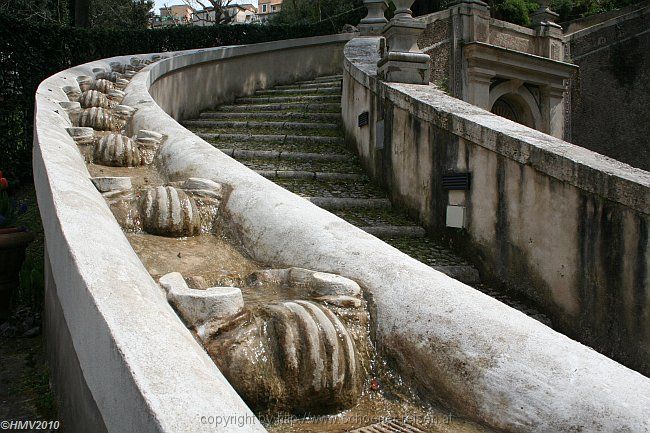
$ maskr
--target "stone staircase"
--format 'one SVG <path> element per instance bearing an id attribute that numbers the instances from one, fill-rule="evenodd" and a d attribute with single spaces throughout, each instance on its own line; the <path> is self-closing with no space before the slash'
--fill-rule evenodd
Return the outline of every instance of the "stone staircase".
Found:
<path id="1" fill-rule="evenodd" d="M 340 120 L 341 76 L 327 76 L 308 81 L 257 91 L 254 95 L 237 99 L 233 105 L 222 105 L 214 111 L 203 112 L 198 119 L 185 121 L 184 125 L 225 153 L 287 189 L 330 211 L 367 232 L 378 237 L 420 261 L 467 283 L 477 283 L 479 278 L 476 269 L 456 254 L 428 237 L 420 225 L 392 206 L 385 193 L 366 176 L 355 154 L 345 145 Z"/>

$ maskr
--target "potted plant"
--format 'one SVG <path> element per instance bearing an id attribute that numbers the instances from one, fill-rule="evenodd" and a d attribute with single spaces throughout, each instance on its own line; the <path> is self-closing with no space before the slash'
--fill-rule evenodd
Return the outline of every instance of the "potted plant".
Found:
<path id="1" fill-rule="evenodd" d="M 19 286 L 19 273 L 25 257 L 25 252 L 28 245 L 34 236 L 23 227 L 18 227 L 18 217 L 26 211 L 26 205 L 19 203 L 10 196 L 8 191 L 9 183 L 0 171 L 0 318 L 4 319 L 9 315 L 12 292 Z"/>

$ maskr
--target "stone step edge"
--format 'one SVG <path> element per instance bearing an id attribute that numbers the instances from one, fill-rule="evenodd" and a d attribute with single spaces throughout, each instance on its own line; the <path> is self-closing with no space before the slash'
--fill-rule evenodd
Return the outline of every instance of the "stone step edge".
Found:
<path id="1" fill-rule="evenodd" d="M 296 170 L 253 170 L 257 173 L 269 179 L 279 178 L 286 179 L 298 179 L 321 180 L 359 180 L 365 178 L 365 174 L 351 173 L 327 172 L 316 172 Z"/>
<path id="2" fill-rule="evenodd" d="M 342 89 L 342 84 L 341 80 L 335 80 L 331 81 L 316 82 L 305 84 L 295 84 L 277 85 L 271 89 L 278 90 L 306 89 L 332 88 Z"/>
<path id="3" fill-rule="evenodd" d="M 331 210 L 356 209 L 389 209 L 393 206 L 388 198 L 356 198 L 334 197 L 304 197 L 305 199 L 318 206 L 324 209 Z"/>
<path id="4" fill-rule="evenodd" d="M 297 88 L 288 88 L 290 89 L 282 88 L 283 89 L 276 88 L 260 90 L 255 91 L 254 95 L 277 95 L 300 94 L 310 94 L 316 96 L 320 95 L 341 94 L 341 85 L 334 87 L 327 87 Z"/>
<path id="5" fill-rule="evenodd" d="M 244 97 L 234 100 L 238 104 L 254 104 L 265 103 L 269 104 L 276 103 L 289 103 L 312 102 L 319 102 L 340 103 L 340 97 L 336 95 L 332 96 L 328 95 L 324 95 L 320 96 L 296 96 L 256 97 Z"/>
<path id="6" fill-rule="evenodd" d="M 335 81 L 342 80 L 344 76 L 340 75 L 329 75 L 331 76 L 327 76 L 317 77 L 315 78 L 310 80 L 298 81 L 293 84 L 305 84 L 318 83 L 326 81 Z"/>
<path id="7" fill-rule="evenodd" d="M 285 151 L 270 151 L 248 150 L 242 150 L 231 148 L 219 148 L 220 151 L 236 159 L 243 158 L 255 159 L 276 160 L 303 161 L 323 161 L 332 162 L 347 161 L 355 158 L 353 155 L 321 153 L 308 153 Z"/>
<path id="8" fill-rule="evenodd" d="M 425 230 L 420 226 L 400 226 L 385 225 L 381 226 L 363 226 L 358 228 L 360 228 L 368 233 L 380 238 L 403 237 L 421 238 L 426 236 Z"/>
<path id="9" fill-rule="evenodd" d="M 313 123 L 318 123 L 317 119 L 321 118 L 326 121 L 329 120 L 340 120 L 340 114 L 333 112 L 311 113 L 305 113 L 301 111 L 286 113 L 278 113 L 270 111 L 251 112 L 253 111 L 233 112 L 206 111 L 201 113 L 199 118 L 190 120 L 204 120 L 221 119 L 225 120 L 232 119 L 259 118 L 277 119 L 281 118 L 304 119 L 313 120 Z"/>
<path id="10" fill-rule="evenodd" d="M 273 142 L 275 141 L 284 143 L 291 142 L 314 142 L 324 144 L 341 144 L 345 141 L 340 137 L 331 137 L 312 135 L 296 135 L 254 134 L 241 134 L 219 133 L 213 133 L 195 132 L 196 135 L 203 139 L 208 140 L 226 139 L 233 140 L 239 140 L 243 142 L 252 141 Z"/>
<path id="11" fill-rule="evenodd" d="M 281 128 L 301 130 L 321 129 L 332 130 L 338 130 L 340 125 L 333 123 L 305 122 L 283 121 L 285 122 L 271 121 L 220 121 L 197 119 L 182 121 L 182 126 L 225 128 Z"/>
<path id="12" fill-rule="evenodd" d="M 251 111 L 255 110 L 275 112 L 276 111 L 289 111 L 293 109 L 318 110 L 323 109 L 341 109 L 341 103 L 320 103 L 298 102 L 286 102 L 275 104 L 266 103 L 256 104 L 252 103 L 224 105 L 218 108 L 222 110 L 234 111 L 238 110 Z M 316 113 L 339 113 L 331 111 L 324 111 L 322 112 L 316 111 Z M 262 109 L 266 107 L 266 111 Z M 250 110 L 245 109 L 250 108 Z"/>

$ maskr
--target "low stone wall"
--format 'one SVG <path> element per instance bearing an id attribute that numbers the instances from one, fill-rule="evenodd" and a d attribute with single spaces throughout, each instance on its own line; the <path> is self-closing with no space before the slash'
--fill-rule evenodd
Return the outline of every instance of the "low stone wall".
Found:
<path id="1" fill-rule="evenodd" d="M 366 38 L 353 40 L 346 48 L 346 67 L 343 101 L 346 136 L 355 145 L 370 174 L 389 189 L 392 200 L 415 213 L 430 231 L 444 233 L 457 239 L 482 266 L 483 275 L 495 277 L 539 303 L 553 317 L 556 328 L 643 373 L 650 374 L 650 301 L 648 228 L 650 208 L 650 174 L 504 119 L 444 94 L 433 87 L 379 83 L 376 79 L 377 39 Z M 471 172 L 470 191 L 444 191 L 441 176 L 450 172 Z M 466 207 L 466 230 L 449 229 L 444 225 L 447 204 Z M 370 111 L 370 127 L 357 127 L 357 116 L 363 111 Z"/>
<path id="2" fill-rule="evenodd" d="M 149 91 L 150 85 L 156 95 L 166 95 L 188 79 L 181 76 L 187 67 L 173 72 L 164 63 L 179 61 L 173 59 L 148 68 L 151 74 L 136 76 L 127 90 L 126 102 L 138 108 L 133 120 L 135 129 L 147 128 L 163 132 L 168 138 L 161 150 L 162 167 L 171 181 L 197 176 L 228 185 L 232 189 L 225 207 L 247 249 L 255 259 L 280 265 L 301 267 L 339 274 L 354 280 L 363 287 L 371 307 L 375 343 L 426 399 L 437 401 L 477 421 L 504 431 L 566 431 L 573 429 L 604 432 L 622 428 L 640 432 L 650 428 L 645 410 L 650 401 L 650 380 L 556 332 L 536 321 L 475 290 L 428 267 L 324 210 L 270 182 L 214 148 L 179 125 L 156 105 Z M 268 80 L 281 83 L 283 73 L 300 68 L 301 58 L 284 51 L 282 64 Z M 161 102 L 169 113 L 183 113 L 190 108 L 181 99 L 176 103 L 163 97 Z M 237 62 L 247 59 L 224 61 L 223 69 L 242 71 Z M 344 102 L 352 110 L 359 102 L 348 93 Z M 245 47 L 230 49 L 233 56 Z M 346 121 L 350 120 L 350 110 L 345 109 Z M 219 89 L 220 81 L 210 83 Z M 256 75 L 252 68 L 247 74 Z"/>
<path id="3" fill-rule="evenodd" d="M 91 181 L 83 156 L 66 129 L 73 126 L 61 102 L 70 103 L 66 92 L 77 87 L 77 76 L 94 76 L 98 70 L 111 70 L 111 62 L 128 64 L 131 57 L 116 57 L 86 64 L 63 71 L 43 81 L 37 90 L 34 147 L 34 177 L 48 250 L 45 324 L 48 355 L 63 424 L 67 432 L 136 432 L 265 431 L 255 416 L 236 393 L 169 305 L 164 294 L 141 263 L 103 198 Z M 202 94 L 204 104 L 219 102 L 214 93 L 206 93 L 202 87 L 245 93 L 269 83 L 341 70 L 343 45 L 350 35 L 268 43 L 252 47 L 206 49 L 180 53 L 156 65 L 157 72 L 194 65 L 186 88 L 164 94 L 180 110 L 179 101 L 193 102 L 192 109 L 199 109 Z M 291 51 L 292 70 L 277 68 L 275 73 L 265 74 L 272 66 L 263 53 L 274 53 L 279 59 L 283 50 Z M 228 71 L 236 90 L 225 88 L 225 78 L 211 60 L 239 57 L 243 59 Z M 210 70 L 207 78 L 215 81 L 212 85 L 195 79 L 204 65 Z M 242 66 L 256 71 L 255 79 L 242 75 Z M 136 75 L 148 82 L 150 70 Z M 259 55 L 251 66 L 249 54 Z M 163 113 L 158 106 L 151 104 L 155 111 Z M 215 417 L 221 417 L 222 423 L 216 424 Z M 151 59 L 149 55 L 137 58 Z"/>

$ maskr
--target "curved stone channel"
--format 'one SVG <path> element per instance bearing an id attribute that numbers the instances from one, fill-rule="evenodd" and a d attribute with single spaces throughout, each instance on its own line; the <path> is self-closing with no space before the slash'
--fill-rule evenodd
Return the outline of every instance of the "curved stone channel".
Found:
<path id="1" fill-rule="evenodd" d="M 272 432 L 348 432 L 390 419 L 404 421 L 377 427 L 423 431 L 481 432 L 486 429 L 422 402 L 378 356 L 371 337 L 373 325 L 362 288 L 355 281 L 333 274 L 252 261 L 240 244 L 224 209 L 231 187 L 198 177 L 169 183 L 157 168 L 157 154 L 166 137 L 153 130 L 131 131 L 130 122 L 135 109 L 121 104 L 127 82 L 148 62 L 133 58 L 130 64 L 111 63 L 111 71 L 95 70 L 95 77 L 81 76 L 65 90 L 69 100 L 61 103 L 76 126 L 68 130 L 85 159 L 94 184 L 102 194 L 148 272 L 155 278 L 178 314 L 235 389 Z M 288 160 L 302 165 L 302 170 L 267 169 L 263 174 L 273 177 L 290 190 L 319 192 L 311 198 L 347 218 L 356 213 L 359 226 L 390 241 L 413 240 L 427 244 L 422 230 L 394 212 L 378 189 L 371 186 L 342 146 L 335 112 L 341 78 L 329 77 L 266 92 L 270 95 L 253 96 L 240 102 L 252 105 L 265 98 L 269 104 L 288 101 L 288 109 L 280 109 L 281 116 L 322 120 L 272 123 L 273 112 L 268 112 L 267 120 L 224 121 L 223 131 L 211 124 L 219 138 L 232 143 L 258 143 L 279 144 L 272 133 L 260 137 L 234 132 L 239 128 L 294 128 L 322 135 L 284 134 L 281 143 L 297 147 Z M 434 245 L 429 251 L 431 263 L 446 266 L 468 266 L 451 253 Z M 253 164 L 267 164 L 264 152 L 251 153 Z M 342 196 L 334 189 L 359 191 L 363 198 Z M 324 152 L 304 152 L 311 143 Z M 293 100 L 302 88 L 307 90 L 297 103 Z M 218 122 L 219 113 L 213 113 L 207 122 Z M 281 165 L 288 154 L 278 155 L 276 165 Z M 335 145 L 339 153 L 324 151 Z M 350 170 L 337 171 L 340 165 Z M 271 96 L 288 93 L 293 96 Z"/>
<path id="2" fill-rule="evenodd" d="M 342 76 L 328 76 L 309 81 L 277 86 L 271 89 L 257 91 L 254 96 L 239 98 L 234 103 L 201 113 L 200 118 L 184 121 L 183 125 L 225 153 L 278 184 L 324 208 L 418 260 L 469 285 L 550 326 L 551 320 L 538 310 L 531 301 L 503 287 L 481 281 L 477 269 L 459 254 L 426 233 L 419 223 L 391 204 L 385 192 L 368 178 L 355 153 L 345 144 L 341 118 Z"/>

